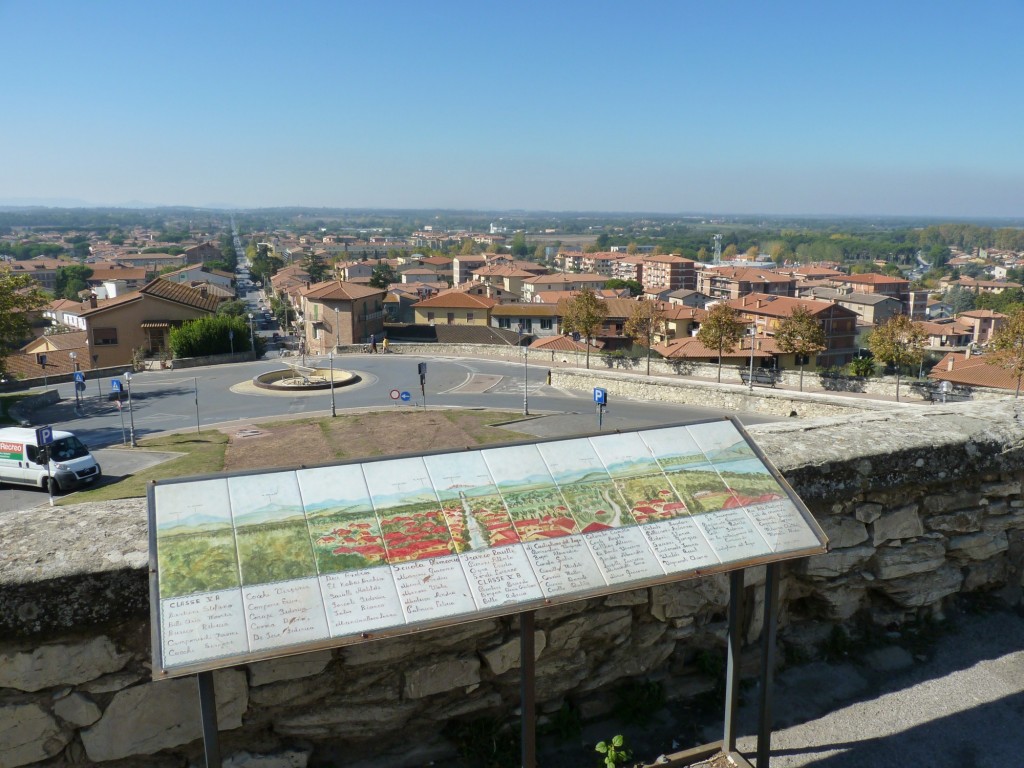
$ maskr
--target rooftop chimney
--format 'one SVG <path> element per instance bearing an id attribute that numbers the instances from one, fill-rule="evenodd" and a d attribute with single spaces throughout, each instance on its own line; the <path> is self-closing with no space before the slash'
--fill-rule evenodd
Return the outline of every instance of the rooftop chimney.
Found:
<path id="1" fill-rule="evenodd" d="M 950 372 L 954 370 L 954 358 L 951 356 L 948 361 L 947 366 L 947 371 L 951 371 Z"/>
<path id="2" fill-rule="evenodd" d="M 97 306 L 97 298 L 95 293 L 90 293 L 88 300 L 90 308 L 95 309 Z"/>

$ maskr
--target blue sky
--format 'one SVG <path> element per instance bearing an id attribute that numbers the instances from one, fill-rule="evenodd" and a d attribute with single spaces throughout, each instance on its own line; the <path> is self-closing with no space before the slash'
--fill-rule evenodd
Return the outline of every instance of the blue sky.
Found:
<path id="1" fill-rule="evenodd" d="M 1024 5 L 1020 0 L 841 2 L 480 2 L 160 2 L 0 0 L 5 63 L 0 75 L 0 202 L 71 198 L 97 204 L 280 205 L 682 212 L 930 215 L 951 217 L 1024 216 L 1024 65 L 1020 44 Z"/>

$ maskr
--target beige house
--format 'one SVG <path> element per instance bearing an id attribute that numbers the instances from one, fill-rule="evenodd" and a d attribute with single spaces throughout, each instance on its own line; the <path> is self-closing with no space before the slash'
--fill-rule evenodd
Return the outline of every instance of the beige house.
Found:
<path id="1" fill-rule="evenodd" d="M 142 349 L 147 355 L 160 356 L 170 353 L 169 342 L 170 329 L 191 320 L 213 314 L 219 302 L 201 290 L 157 278 L 138 291 L 100 302 L 93 299 L 85 304 L 74 320 L 74 326 L 86 331 L 89 359 L 93 361 L 93 367 L 104 367 L 131 363 L 133 350 Z"/>
<path id="2" fill-rule="evenodd" d="M 312 354 L 326 354 L 337 346 L 366 342 L 372 334 L 379 340 L 383 336 L 385 314 L 384 303 L 387 291 L 355 283 L 332 280 L 312 285 L 300 291 L 299 298 L 304 325 L 306 349 Z"/>
<path id="3" fill-rule="evenodd" d="M 490 312 L 499 302 L 490 298 L 457 291 L 449 291 L 419 302 L 413 305 L 415 324 L 431 324 L 490 325 Z"/>

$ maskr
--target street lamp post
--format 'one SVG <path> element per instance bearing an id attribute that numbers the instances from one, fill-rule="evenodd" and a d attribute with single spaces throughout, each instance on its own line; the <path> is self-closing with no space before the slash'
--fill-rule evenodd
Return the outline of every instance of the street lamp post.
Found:
<path id="1" fill-rule="evenodd" d="M 254 340 L 253 325 L 253 321 L 254 315 L 250 312 L 248 315 L 250 330 L 250 340 L 251 350 L 255 350 Z"/>
<path id="2" fill-rule="evenodd" d="M 524 325 L 519 322 L 518 329 L 520 340 L 520 345 L 523 349 L 524 361 L 524 389 L 523 416 L 529 415 L 528 404 L 528 347 L 522 344 L 524 332 Z"/>
<path id="3" fill-rule="evenodd" d="M 330 365 L 330 380 L 331 402 L 331 416 L 336 418 L 336 412 L 334 384 L 333 350 L 329 355 Z"/>
<path id="4" fill-rule="evenodd" d="M 754 380 L 753 373 L 754 351 L 754 346 L 756 330 L 756 324 L 753 324 L 750 329 L 750 341 L 751 349 L 750 353 L 749 376 L 749 380 L 748 384 L 749 390 L 752 393 Z"/>
<path id="5" fill-rule="evenodd" d="M 75 412 L 80 415 L 81 409 L 79 394 L 78 378 L 76 374 L 74 377 L 75 401 Z M 75 374 L 79 373 L 79 365 L 77 361 L 77 353 L 73 351 L 68 354 L 73 363 Z"/>
<path id="6" fill-rule="evenodd" d="M 132 377 L 129 371 L 123 374 L 124 381 L 125 380 L 128 393 L 128 405 L 130 420 L 130 447 L 137 447 L 134 426 L 133 407 L 132 402 L 131 385 Z"/>

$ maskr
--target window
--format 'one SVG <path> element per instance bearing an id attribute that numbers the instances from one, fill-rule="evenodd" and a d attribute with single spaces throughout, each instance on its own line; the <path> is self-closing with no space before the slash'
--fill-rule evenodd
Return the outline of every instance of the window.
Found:
<path id="1" fill-rule="evenodd" d="M 545 319 L 541 318 L 540 321 L 540 326 L 541 330 L 552 330 L 552 319 Z"/>
<path id="2" fill-rule="evenodd" d="M 117 328 L 95 328 L 93 331 L 93 342 L 95 346 L 118 345 Z"/>
<path id="3" fill-rule="evenodd" d="M 447 312 L 447 324 L 454 324 L 455 320 L 455 316 L 454 313 L 449 312 L 448 314 Z"/>
<path id="4" fill-rule="evenodd" d="M 428 311 L 427 316 L 427 318 L 428 322 L 433 323 L 435 320 L 435 313 L 431 311 Z"/>
<path id="5" fill-rule="evenodd" d="M 470 312 L 471 313 L 467 313 L 467 322 L 473 322 L 474 318 L 474 313 Z"/>
<path id="6" fill-rule="evenodd" d="M 498 327 L 504 329 L 511 329 L 511 323 L 510 318 L 506 317 L 498 317 Z"/>

